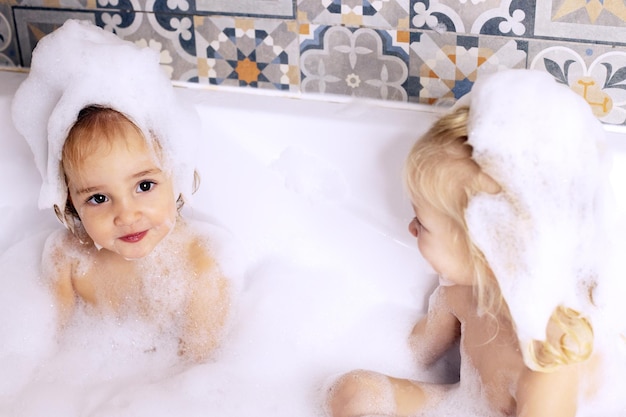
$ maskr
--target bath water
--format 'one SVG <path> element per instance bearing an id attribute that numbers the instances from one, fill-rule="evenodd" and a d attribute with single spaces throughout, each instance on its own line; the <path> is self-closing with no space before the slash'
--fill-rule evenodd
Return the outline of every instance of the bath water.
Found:
<path id="1" fill-rule="evenodd" d="M 414 321 L 423 313 L 426 296 L 435 283 L 405 227 L 412 216 L 400 182 L 401 163 L 414 138 L 427 127 L 434 114 L 425 112 L 425 121 L 415 122 L 411 111 L 378 106 L 365 102 L 325 102 L 219 91 L 177 91 L 197 104 L 204 123 L 200 170 L 202 182 L 192 204 L 185 207 L 183 215 L 216 229 L 217 245 L 225 248 L 221 264 L 239 288 L 233 304 L 231 327 L 214 359 L 204 364 L 183 364 L 176 357 L 173 338 L 131 318 L 123 321 L 95 319 L 81 313 L 62 338 L 57 335 L 52 299 L 38 278 L 43 241 L 52 231 L 61 228 L 52 211 L 36 209 L 40 181 L 29 150 L 7 117 L 10 95 L 25 76 L 7 72 L 3 77 L 0 114 L 2 118 L 0 185 L 2 191 L 0 251 L 0 415 L 23 416 L 218 416 L 321 416 L 324 389 L 334 376 L 355 368 L 374 369 L 400 376 L 416 376 L 406 341 Z"/>

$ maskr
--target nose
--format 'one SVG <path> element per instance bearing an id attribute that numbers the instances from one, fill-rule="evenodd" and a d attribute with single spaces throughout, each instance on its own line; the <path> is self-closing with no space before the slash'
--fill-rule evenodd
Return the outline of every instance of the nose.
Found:
<path id="1" fill-rule="evenodd" d="M 114 224 L 117 226 L 128 226 L 134 224 L 141 216 L 141 212 L 138 205 L 130 199 L 125 199 L 121 200 L 118 200 L 115 205 L 115 211 Z"/>
<path id="2" fill-rule="evenodd" d="M 419 232 L 419 230 L 417 220 L 416 218 L 413 218 L 408 225 L 408 229 L 410 234 L 416 238 L 418 238 Z"/>

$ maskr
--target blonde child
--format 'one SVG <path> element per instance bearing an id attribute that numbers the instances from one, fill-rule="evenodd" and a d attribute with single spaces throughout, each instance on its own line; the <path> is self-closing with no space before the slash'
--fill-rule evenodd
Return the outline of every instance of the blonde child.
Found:
<path id="1" fill-rule="evenodd" d="M 124 42 L 94 26 L 69 20 L 64 26 L 42 40 L 34 53 L 30 74 L 16 95 L 13 108 L 16 124 L 30 144 L 43 177 L 40 208 L 52 207 L 67 230 L 53 233 L 47 240 L 42 259 L 43 277 L 50 285 L 54 294 L 61 327 L 67 325 L 79 305 L 89 313 L 124 319 L 141 319 L 163 331 L 178 335 L 180 354 L 192 360 L 206 360 L 219 344 L 229 312 L 230 286 L 217 263 L 209 238 L 181 218 L 180 211 L 185 198 L 189 198 L 196 176 L 187 157 L 191 151 L 185 147 L 196 133 L 188 130 L 199 127 L 187 109 L 180 109 L 168 80 L 161 71 L 154 53 Z M 45 66 L 51 56 L 66 55 L 67 67 L 51 70 Z M 47 127 L 44 132 L 32 121 L 23 120 L 24 112 Z M 173 127 L 176 123 L 188 124 L 179 130 Z"/>
<path id="2" fill-rule="evenodd" d="M 405 179 L 415 214 L 408 230 L 417 239 L 419 250 L 439 276 L 439 285 L 430 298 L 427 314 L 416 323 L 408 339 L 418 365 L 427 370 L 460 340 L 461 359 L 460 382 L 452 384 L 429 383 L 362 370 L 351 371 L 336 380 L 328 393 L 327 410 L 334 417 L 441 415 L 544 416 L 553 417 L 583 415 L 580 408 L 595 395 L 602 355 L 595 349 L 592 319 L 599 303 L 602 271 L 591 254 L 605 231 L 602 221 L 603 193 L 601 165 L 596 139 L 603 132 L 585 102 L 545 74 L 528 71 L 507 71 L 478 80 L 469 98 L 439 119 L 411 150 L 405 165 Z M 471 401 L 445 405 L 454 395 L 457 400 L 465 394 Z"/>

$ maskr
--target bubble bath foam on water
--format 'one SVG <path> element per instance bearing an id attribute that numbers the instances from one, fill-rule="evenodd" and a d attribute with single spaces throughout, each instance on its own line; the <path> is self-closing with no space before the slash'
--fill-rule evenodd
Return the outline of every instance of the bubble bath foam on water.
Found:
<path id="1" fill-rule="evenodd" d="M 137 319 L 95 318 L 80 312 L 62 336 L 57 335 L 55 314 L 47 287 L 39 281 L 41 251 L 47 235 L 62 227 L 51 210 L 36 209 L 40 182 L 31 152 L 11 124 L 8 112 L 11 96 L 25 75 L 0 72 L 3 93 L 0 97 L 0 121 L 4 127 L 0 143 L 0 188 L 5 196 L 1 208 L 0 275 L 0 369 L 0 415 L 23 416 L 208 416 L 322 416 L 323 391 L 332 377 L 354 368 L 372 368 L 397 375 L 413 373 L 406 339 L 414 320 L 423 313 L 425 298 L 436 280 L 428 274 L 405 227 L 412 216 L 401 187 L 399 167 L 415 136 L 425 129 L 434 114 L 425 112 L 423 121 L 415 121 L 413 110 L 380 107 L 363 101 L 336 103 L 216 91 L 176 90 L 181 98 L 197 105 L 204 123 L 199 169 L 202 181 L 192 205 L 185 206 L 184 215 L 222 230 L 222 244 L 235 248 L 222 266 L 233 273 L 239 290 L 233 306 L 231 326 L 216 357 L 204 364 L 186 364 L 178 361 L 175 338 Z M 355 126 L 352 120 L 370 120 Z"/>
<path id="2" fill-rule="evenodd" d="M 11 124 L 8 110 L 11 96 L 25 75 L 0 72 L 0 121 L 3 127 L 0 139 L 0 188 L 4 197 L 0 206 L 0 368 L 0 415 L 21 416 L 227 416 L 322 417 L 324 391 L 335 376 L 353 369 L 370 369 L 396 376 L 435 380 L 440 376 L 415 370 L 406 339 L 414 323 L 425 312 L 426 300 L 436 284 L 406 228 L 413 215 L 401 183 L 401 166 L 411 146 L 437 116 L 431 107 L 392 105 L 353 100 L 331 102 L 219 90 L 179 89 L 176 94 L 197 106 L 203 123 L 201 148 L 198 153 L 201 187 L 183 215 L 222 229 L 221 243 L 234 249 L 223 263 L 238 284 L 231 325 L 215 358 L 203 364 L 183 364 L 178 359 L 174 337 L 136 319 L 97 319 L 79 313 L 69 331 L 58 337 L 51 296 L 38 278 L 43 241 L 52 231 L 60 228 L 52 211 L 36 209 L 40 182 L 30 151 Z M 626 167 L 626 158 L 616 162 L 615 177 Z M 607 392 L 606 401 L 620 401 Z M 616 145 L 620 159 L 626 153 Z M 610 375 L 617 383 L 621 375 Z"/>

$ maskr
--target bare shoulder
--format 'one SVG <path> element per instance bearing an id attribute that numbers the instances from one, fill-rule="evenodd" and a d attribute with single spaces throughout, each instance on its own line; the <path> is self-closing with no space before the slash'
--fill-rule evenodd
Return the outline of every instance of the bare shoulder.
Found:
<path id="1" fill-rule="evenodd" d="M 73 236 L 66 230 L 55 230 L 48 236 L 45 242 L 44 250 L 44 254 L 54 255 L 59 256 L 65 253 L 63 249 L 72 244 Z"/>
<path id="2" fill-rule="evenodd" d="M 85 250 L 75 237 L 68 230 L 56 230 L 49 235 L 45 243 L 42 256 L 42 264 L 44 275 L 51 276 L 68 275 L 72 265 L 81 253 Z"/>
<path id="3" fill-rule="evenodd" d="M 72 274 L 81 251 L 85 250 L 75 237 L 69 232 L 65 230 L 59 230 L 52 233 L 47 239 L 45 243 L 42 262 L 42 275 L 54 294 L 59 315 L 59 323 L 62 327 L 67 323 L 76 303 L 76 293 L 73 283 Z"/>
<path id="4" fill-rule="evenodd" d="M 557 370 L 550 372 L 538 372 L 525 368 L 520 377 L 516 394 L 518 410 L 517 415 L 521 417 L 531 416 L 562 417 L 571 417 L 576 416 L 581 368 L 580 364 L 562 366 Z"/>
<path id="5" fill-rule="evenodd" d="M 186 245 L 186 251 L 189 263 L 197 274 L 202 274 L 207 273 L 217 268 L 217 262 L 214 254 L 211 248 L 211 243 L 209 237 L 190 231 L 188 243 Z"/>
<path id="6" fill-rule="evenodd" d="M 52 232 L 47 238 L 44 246 L 43 257 L 46 259 L 51 259 L 52 261 L 75 258 L 83 254 L 88 252 L 88 246 L 81 244 L 76 237 L 67 230 L 63 229 Z"/>
<path id="7" fill-rule="evenodd" d="M 194 277 L 204 277 L 208 275 L 216 278 L 221 276 L 219 265 L 213 247 L 213 243 L 210 235 L 201 229 L 197 230 L 193 225 L 186 222 L 181 222 L 179 232 L 184 240 L 183 247 L 186 255 L 187 263 L 191 268 Z"/>

